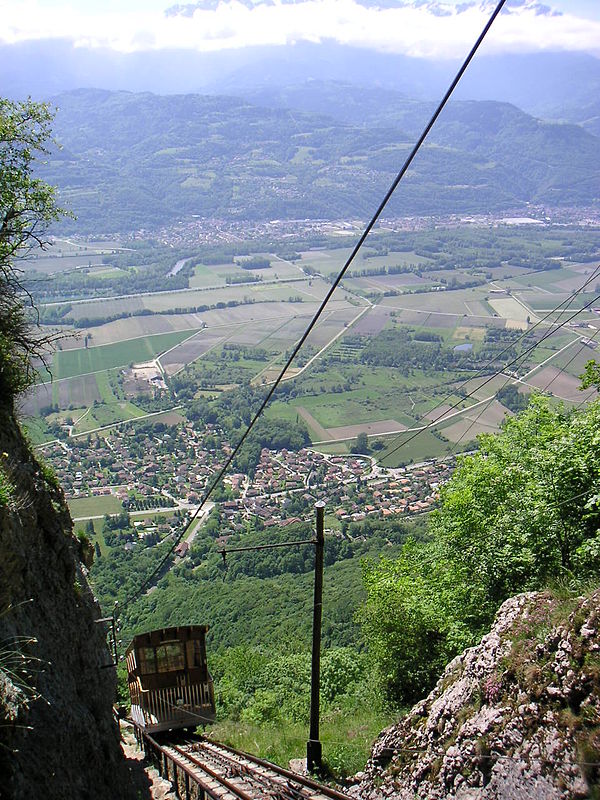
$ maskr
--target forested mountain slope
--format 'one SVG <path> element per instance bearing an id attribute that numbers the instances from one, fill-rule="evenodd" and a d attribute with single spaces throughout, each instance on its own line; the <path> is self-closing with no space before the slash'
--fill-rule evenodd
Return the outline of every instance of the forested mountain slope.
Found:
<path id="1" fill-rule="evenodd" d="M 384 120 L 384 127 L 364 127 L 338 121 L 325 115 L 256 106 L 237 98 L 194 95 L 162 96 L 82 89 L 56 97 L 55 135 L 64 147 L 53 153 L 42 177 L 58 186 L 63 200 L 77 212 L 78 221 L 63 221 L 63 229 L 114 231 L 153 227 L 194 216 L 257 220 L 289 218 L 357 218 L 371 213 L 414 143 L 416 125 L 403 106 L 397 119 Z M 600 140 L 577 126 L 543 123 L 504 103 L 456 103 L 445 117 L 432 142 L 424 148 L 387 211 L 388 215 L 498 212 L 525 207 L 527 203 L 586 206 L 598 202 L 600 181 Z"/>

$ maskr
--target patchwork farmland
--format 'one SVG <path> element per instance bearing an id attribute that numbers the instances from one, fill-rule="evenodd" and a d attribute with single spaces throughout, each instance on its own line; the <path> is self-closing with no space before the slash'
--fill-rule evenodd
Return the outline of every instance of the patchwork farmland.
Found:
<path id="1" fill-rule="evenodd" d="M 524 395 L 539 388 L 572 405 L 592 396 L 578 391 L 578 376 L 594 351 L 594 341 L 599 319 L 591 309 L 581 314 L 581 323 L 595 326 L 588 336 L 567 326 L 554 336 L 548 326 L 590 302 L 589 292 L 570 299 L 574 285 L 593 276 L 592 265 L 559 263 L 550 270 L 536 272 L 507 264 L 499 266 L 487 280 L 467 268 L 435 269 L 436 256 L 424 257 L 413 250 L 390 250 L 388 254 L 360 253 L 285 379 L 294 383 L 293 397 L 273 400 L 267 416 L 306 422 L 313 441 L 326 442 L 338 452 L 347 451 L 359 432 L 379 443 L 383 459 L 394 442 L 420 431 L 411 445 L 402 445 L 399 460 L 434 457 L 472 446 L 477 432 L 498 430 L 509 410 L 492 397 L 510 382 Z M 254 271 L 243 269 L 237 256 L 227 261 L 193 258 L 188 287 L 110 299 L 110 312 L 123 317 L 103 322 L 107 301 L 92 299 L 72 302 L 68 316 L 74 323 L 99 318 L 99 322 L 80 327 L 78 338 L 65 339 L 52 361 L 53 382 L 37 386 L 23 402 L 23 412 L 35 416 L 45 412 L 46 432 L 36 422 L 36 436 L 47 436 L 64 424 L 74 434 L 144 416 L 157 410 L 149 398 L 167 390 L 169 380 L 192 377 L 197 399 L 250 383 L 258 390 L 273 381 L 328 290 L 330 279 L 350 253 L 349 247 L 328 249 L 301 249 L 293 262 L 263 250 L 255 258 L 271 266 Z M 370 345 L 390 336 L 414 338 L 415 347 L 427 350 L 427 341 L 448 354 L 449 366 L 392 369 L 369 362 Z M 490 381 L 486 370 L 473 367 L 491 351 L 513 353 L 509 342 L 523 339 L 536 345 L 509 371 Z M 104 250 L 65 253 L 60 259 L 66 272 L 88 257 L 87 269 L 110 280 L 116 273 L 100 263 Z M 563 301 L 563 312 L 547 313 Z"/>

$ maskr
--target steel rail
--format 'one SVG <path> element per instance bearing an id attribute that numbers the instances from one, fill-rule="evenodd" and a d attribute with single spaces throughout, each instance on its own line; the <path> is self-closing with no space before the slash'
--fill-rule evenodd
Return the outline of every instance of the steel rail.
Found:
<path id="1" fill-rule="evenodd" d="M 134 722 L 134 727 L 139 735 L 138 741 L 146 742 L 159 758 L 161 774 L 164 768 L 165 777 L 175 785 L 178 796 L 180 791 L 178 783 L 179 770 L 185 778 L 185 797 L 190 798 L 189 786 L 191 780 L 212 800 L 222 800 L 227 792 L 238 800 L 257 800 L 257 794 L 237 785 L 231 779 L 236 772 L 240 780 L 255 782 L 260 798 L 266 794 L 278 800 L 302 800 L 319 796 L 335 800 L 350 800 L 348 795 L 300 774 L 201 735 L 188 735 L 183 742 L 175 740 L 160 742 Z M 221 774 L 206 763 L 207 758 L 221 763 L 228 776 Z M 168 761 L 173 765 L 173 775 L 169 774 Z M 286 783 L 279 783 L 276 778 L 285 779 Z M 303 790 L 310 790 L 310 796 L 306 795 Z M 196 750 L 187 751 L 186 746 Z"/>
<path id="2" fill-rule="evenodd" d="M 244 758 L 264 768 L 270 769 L 283 777 L 298 783 L 306 787 L 317 791 L 333 800 L 349 800 L 349 796 L 328 786 L 323 785 L 312 779 L 279 766 L 253 755 L 244 752 L 219 742 L 207 738 L 203 736 L 199 739 L 218 748 L 226 750 L 239 757 Z"/>
<path id="3" fill-rule="evenodd" d="M 198 765 L 202 769 L 206 768 L 203 758 L 207 758 L 219 764 L 229 773 L 229 777 L 238 776 L 242 779 L 254 784 L 261 795 L 266 792 L 268 796 L 278 800 L 310 800 L 302 791 L 303 790 L 289 785 L 289 780 L 286 785 L 277 782 L 283 777 L 263 769 L 259 771 L 245 755 L 233 758 L 228 754 L 207 746 L 207 742 L 201 741 L 197 738 L 193 738 L 186 744 L 194 748 L 197 757 L 176 745 L 167 745 Z"/>
<path id="4" fill-rule="evenodd" d="M 153 748 L 165 758 L 169 759 L 176 768 L 180 769 L 210 797 L 216 800 L 221 800 L 221 796 L 215 793 L 215 789 L 207 783 L 197 774 L 198 769 L 203 772 L 225 790 L 240 800 L 256 800 L 256 798 L 250 795 L 197 759 L 179 748 L 175 745 L 167 743 L 163 745 L 158 742 L 149 734 L 143 732 L 143 738 L 149 742 Z M 187 761 L 194 765 L 195 769 L 190 768 L 185 762 Z M 168 750 L 174 750 L 180 758 L 177 758 Z M 175 772 L 173 781 L 177 782 L 177 773 Z"/>

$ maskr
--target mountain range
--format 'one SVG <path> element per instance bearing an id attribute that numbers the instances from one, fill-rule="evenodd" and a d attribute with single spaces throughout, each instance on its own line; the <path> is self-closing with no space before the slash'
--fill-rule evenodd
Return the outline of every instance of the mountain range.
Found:
<path id="1" fill-rule="evenodd" d="M 111 231 L 150 228 L 197 216 L 250 220 L 365 217 L 373 211 L 413 145 L 419 124 L 430 113 L 430 104 L 383 92 L 379 106 L 373 96 L 367 115 L 359 125 L 361 91 L 343 84 L 322 84 L 322 97 L 330 97 L 330 114 L 263 105 L 236 97 L 197 95 L 156 95 L 83 89 L 55 97 L 59 109 L 53 130 L 64 149 L 53 151 L 42 176 L 59 187 L 63 199 L 78 216 L 78 223 L 66 222 L 67 228 L 83 231 Z M 543 122 L 508 104 L 488 101 L 457 101 L 447 108 L 389 207 L 389 215 L 499 212 L 526 208 L 529 203 L 588 206 L 600 202 L 600 139 L 576 125 Z"/>
<path id="2" fill-rule="evenodd" d="M 343 81 L 368 89 L 387 89 L 423 100 L 433 100 L 442 96 L 458 66 L 456 61 L 431 60 L 343 45 L 330 41 L 200 52 L 189 50 L 144 51 L 127 53 L 76 46 L 66 39 L 33 41 L 0 46 L 0 94 L 13 98 L 33 97 L 39 99 L 79 88 L 99 88 L 111 90 L 146 91 L 162 94 L 194 92 L 236 95 L 317 81 Z M 549 119 L 584 122 L 590 115 L 581 111 L 597 104 L 600 93 L 600 59 L 586 54 L 558 52 L 527 54 L 491 55 L 476 58 L 456 92 L 459 99 L 494 100 L 513 103 L 529 113 Z"/>

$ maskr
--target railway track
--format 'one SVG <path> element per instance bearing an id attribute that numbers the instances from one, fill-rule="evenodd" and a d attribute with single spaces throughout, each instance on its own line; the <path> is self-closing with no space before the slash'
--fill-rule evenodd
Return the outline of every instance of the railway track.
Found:
<path id="1" fill-rule="evenodd" d="M 230 747 L 199 736 L 191 736 L 161 740 L 148 734 L 142 734 L 146 748 L 151 750 L 159 762 L 162 774 L 171 782 L 178 797 L 188 800 L 198 799 L 223 800 L 349 800 L 348 796 L 332 788 L 263 760 Z"/>

